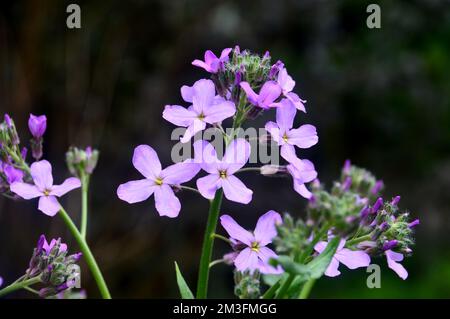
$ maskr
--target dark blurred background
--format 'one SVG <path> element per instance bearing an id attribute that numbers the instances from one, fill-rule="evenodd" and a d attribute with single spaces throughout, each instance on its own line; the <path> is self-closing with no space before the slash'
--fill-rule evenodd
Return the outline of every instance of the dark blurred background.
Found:
<path id="1" fill-rule="evenodd" d="M 177 261 L 191 287 L 195 287 L 200 249 L 209 204 L 194 194 L 181 193 L 182 211 L 177 219 L 160 218 L 152 200 L 136 205 L 128 205 L 118 200 L 115 194 L 118 185 L 139 176 L 131 164 L 132 149 L 139 144 L 149 144 L 157 150 L 164 166 L 170 164 L 171 132 L 174 126 L 160 118 L 164 105 L 182 103 L 178 88 L 208 75 L 190 64 L 193 59 L 202 57 L 207 48 L 216 52 L 236 44 L 262 54 L 269 49 L 274 60 L 282 59 L 297 83 L 295 91 L 308 100 L 308 115 L 298 117 L 297 122 L 317 125 L 320 143 L 302 154 L 314 161 L 321 180 L 328 185 L 336 178 L 345 159 L 367 168 L 386 182 L 386 196 L 402 195 L 401 206 L 420 219 L 414 256 L 404 263 L 411 276 L 404 283 L 382 261 L 382 289 L 367 289 L 365 270 L 343 271 L 339 278 L 321 280 L 311 297 L 425 297 L 450 297 L 450 200 L 450 2 L 445 0 L 385 1 L 320 0 L 298 1 L 142 1 L 76 1 L 82 8 L 82 30 L 66 28 L 66 7 L 70 2 L 57 0 L 31 1 L 3 1 L 0 6 L 0 113 L 8 112 L 15 120 L 24 142 L 30 137 L 26 125 L 29 113 L 46 114 L 49 120 L 45 143 L 45 157 L 53 163 L 57 183 L 69 176 L 63 160 L 69 145 L 92 146 L 101 149 L 101 159 L 92 183 L 89 240 L 115 298 L 178 297 L 173 262 Z M 9 283 L 21 275 L 26 268 L 34 245 L 41 233 L 66 239 L 72 251 L 78 248 L 59 218 L 51 219 L 37 211 L 35 201 L 14 203 L 2 198 L 0 202 L 0 273 Z M 295 193 L 289 180 L 264 178 L 246 172 L 245 183 L 254 190 L 254 201 L 247 206 L 226 202 L 222 210 L 252 229 L 257 218 L 271 208 L 301 216 L 305 201 Z M 212 297 L 232 297 L 232 272 L 229 266 L 215 266 L 209 291 Z M 382 29 L 368 29 L 366 7 L 371 2 L 381 4 Z M 79 194 L 77 190 L 63 200 L 73 218 L 79 220 Z M 90 297 L 98 297 L 98 292 L 86 269 L 83 274 L 83 283 Z M 217 258 L 229 248 L 218 241 L 215 253 Z M 274 114 L 266 114 L 257 124 L 261 125 Z"/>

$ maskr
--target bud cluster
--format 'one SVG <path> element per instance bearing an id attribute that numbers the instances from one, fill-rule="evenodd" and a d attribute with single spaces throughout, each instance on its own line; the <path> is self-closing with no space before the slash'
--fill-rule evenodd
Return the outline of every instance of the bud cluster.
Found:
<path id="1" fill-rule="evenodd" d="M 81 179 L 84 175 L 91 175 L 95 169 L 97 165 L 99 156 L 99 151 L 88 147 L 84 150 L 80 149 L 76 147 L 71 147 L 66 154 L 66 162 L 68 167 L 71 174 Z"/>
<path id="2" fill-rule="evenodd" d="M 240 272 L 236 270 L 234 272 L 235 289 L 234 290 L 235 295 L 240 299 L 256 299 L 261 296 L 260 285 L 260 279 L 261 275 L 259 271 L 249 272 L 248 271 L 244 272 Z"/>

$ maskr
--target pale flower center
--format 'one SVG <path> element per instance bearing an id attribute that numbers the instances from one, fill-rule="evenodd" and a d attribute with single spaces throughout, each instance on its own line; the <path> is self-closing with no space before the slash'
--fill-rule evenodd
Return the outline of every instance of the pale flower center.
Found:
<path id="1" fill-rule="evenodd" d="M 255 252 L 259 252 L 260 249 L 259 244 L 258 242 L 253 242 L 251 246 L 251 250 Z"/>
<path id="2" fill-rule="evenodd" d="M 227 177 L 227 173 L 226 170 L 221 170 L 220 172 L 219 170 L 220 178 L 225 179 Z"/>
<path id="3" fill-rule="evenodd" d="M 284 133 L 284 135 L 282 137 L 283 141 L 287 143 L 288 141 L 288 137 L 286 133 Z"/>

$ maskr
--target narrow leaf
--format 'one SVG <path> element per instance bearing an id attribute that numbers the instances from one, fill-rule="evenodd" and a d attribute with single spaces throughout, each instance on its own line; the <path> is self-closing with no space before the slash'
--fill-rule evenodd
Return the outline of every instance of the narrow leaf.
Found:
<path id="1" fill-rule="evenodd" d="M 177 263 L 175 261 L 175 265 L 177 282 L 182 299 L 194 299 L 194 296 L 187 284 L 185 280 L 182 275 Z"/>

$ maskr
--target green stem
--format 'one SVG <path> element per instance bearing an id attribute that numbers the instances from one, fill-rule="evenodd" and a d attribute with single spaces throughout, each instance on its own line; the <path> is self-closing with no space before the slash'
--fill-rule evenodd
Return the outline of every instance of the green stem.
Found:
<path id="1" fill-rule="evenodd" d="M 289 274 L 288 278 L 286 280 L 281 286 L 281 287 L 275 297 L 275 299 L 283 299 L 288 290 L 290 286 L 294 280 L 296 276 L 297 275 Z"/>
<path id="2" fill-rule="evenodd" d="M 348 247 L 353 246 L 360 243 L 364 241 L 371 240 L 371 236 L 372 237 L 369 233 L 369 235 L 362 236 L 348 241 L 346 242 L 346 246 Z"/>
<path id="3" fill-rule="evenodd" d="M 211 260 L 214 241 L 214 237 L 213 235 L 215 232 L 218 220 L 220 208 L 223 196 L 222 188 L 216 191 L 215 196 L 212 202 L 211 201 L 209 212 L 207 224 L 203 242 L 199 271 L 197 290 L 197 299 L 205 299 L 207 296 L 209 273 L 209 268 Z"/>
<path id="4" fill-rule="evenodd" d="M 213 237 L 219 239 L 220 239 L 226 242 L 231 245 L 232 243 L 230 239 L 223 236 L 219 234 L 213 233 L 215 234 L 212 234 Z"/>
<path id="5" fill-rule="evenodd" d="M 266 291 L 262 297 L 262 299 L 272 299 L 276 293 L 276 292 L 280 287 L 281 283 L 281 279 L 278 281 L 271 287 Z"/>
<path id="6" fill-rule="evenodd" d="M 96 282 L 100 292 L 103 299 L 112 299 L 102 274 L 94 257 L 85 239 L 81 234 L 66 211 L 61 207 L 59 214 L 75 238 L 79 246 L 93 277 Z"/>
<path id="7" fill-rule="evenodd" d="M 316 281 L 316 279 L 311 279 L 305 283 L 299 295 L 299 299 L 307 299 Z"/>
<path id="8" fill-rule="evenodd" d="M 80 229 L 81 235 L 85 240 L 86 238 L 87 231 L 88 211 L 88 193 L 90 180 L 90 176 L 84 173 L 83 172 L 81 176 L 82 188 L 82 204 L 81 221 L 81 225 Z"/>
<path id="9" fill-rule="evenodd" d="M 2 297 L 8 294 L 18 290 L 41 282 L 41 280 L 40 276 L 38 276 L 30 279 L 18 282 L 16 282 L 8 286 L 1 290 L 0 291 L 0 297 Z"/>

